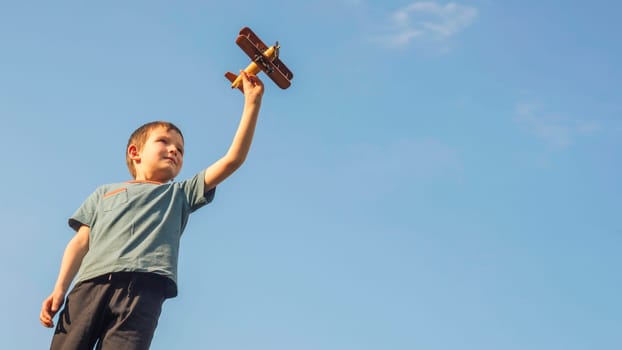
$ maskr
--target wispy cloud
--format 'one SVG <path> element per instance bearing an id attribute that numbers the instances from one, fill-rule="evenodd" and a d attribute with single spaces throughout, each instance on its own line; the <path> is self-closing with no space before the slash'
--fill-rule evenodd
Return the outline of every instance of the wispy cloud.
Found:
<path id="1" fill-rule="evenodd" d="M 601 128 L 600 124 L 566 117 L 545 112 L 537 103 L 531 102 L 521 102 L 517 104 L 514 117 L 514 121 L 525 130 L 532 135 L 542 140 L 549 146 L 555 149 L 563 149 L 572 145 L 574 138 L 579 134 L 593 133 L 599 131 Z"/>
<path id="2" fill-rule="evenodd" d="M 381 42 L 390 47 L 403 47 L 413 43 L 433 44 L 444 50 L 448 50 L 450 40 L 472 24 L 478 16 L 478 10 L 474 7 L 459 4 L 451 2 L 443 5 L 432 1 L 413 2 L 392 14 L 389 19 L 385 34 L 378 37 Z"/>

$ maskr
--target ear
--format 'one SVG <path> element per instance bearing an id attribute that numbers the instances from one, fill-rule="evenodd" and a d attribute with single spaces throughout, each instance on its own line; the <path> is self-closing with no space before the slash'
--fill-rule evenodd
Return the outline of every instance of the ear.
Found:
<path id="1" fill-rule="evenodd" d="M 140 161 L 140 155 L 138 151 L 137 146 L 132 144 L 132 145 L 129 146 L 127 152 L 129 156 L 129 158 L 135 161 Z"/>

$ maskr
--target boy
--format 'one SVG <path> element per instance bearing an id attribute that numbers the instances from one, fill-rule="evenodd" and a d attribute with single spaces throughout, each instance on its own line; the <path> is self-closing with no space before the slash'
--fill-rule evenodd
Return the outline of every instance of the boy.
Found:
<path id="1" fill-rule="evenodd" d="M 134 132 L 127 144 L 126 159 L 133 181 L 101 186 L 89 197 L 69 220 L 69 225 L 78 232 L 69 242 L 63 256 L 59 274 L 52 294 L 44 300 L 40 316 L 41 324 L 50 328 L 54 326 L 52 319 L 64 302 L 66 292 L 77 272 L 76 284 L 69 294 L 59 317 L 50 349 L 92 349 L 97 342 L 97 349 L 149 349 L 164 300 L 177 295 L 177 264 L 179 241 L 190 213 L 213 200 L 216 186 L 234 172 L 245 160 L 251 144 L 264 90 L 263 83 L 255 76 L 240 72 L 243 78 L 244 106 L 240 123 L 227 154 L 192 178 L 181 182 L 171 182 L 179 173 L 183 163 L 184 141 L 180 130 L 169 122 L 156 122 L 145 124 Z"/>

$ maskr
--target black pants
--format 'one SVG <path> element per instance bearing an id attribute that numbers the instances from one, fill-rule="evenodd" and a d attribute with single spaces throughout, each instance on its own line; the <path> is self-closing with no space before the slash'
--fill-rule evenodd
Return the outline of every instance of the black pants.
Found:
<path id="1" fill-rule="evenodd" d="M 51 346 L 51 350 L 92 350 L 95 345 L 97 350 L 138 350 L 149 349 L 165 297 L 166 277 L 148 273 L 112 273 L 77 284 L 67 297 L 64 307 L 59 316 Z"/>

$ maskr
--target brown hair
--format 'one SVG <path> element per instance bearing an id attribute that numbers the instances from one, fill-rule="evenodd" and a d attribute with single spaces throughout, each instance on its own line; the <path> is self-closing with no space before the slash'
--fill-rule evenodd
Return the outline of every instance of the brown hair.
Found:
<path id="1" fill-rule="evenodd" d="M 151 131 L 159 127 L 163 127 L 167 129 L 167 131 L 173 130 L 177 132 L 181 136 L 183 141 L 183 135 L 181 131 L 177 126 L 170 122 L 162 121 L 154 121 L 145 124 L 141 126 L 132 133 L 129 139 L 125 149 L 126 157 L 126 161 L 129 171 L 133 178 L 136 178 L 136 172 L 134 164 L 128 153 L 128 149 L 130 145 L 135 145 L 139 151 L 143 148 L 148 138 Z"/>

